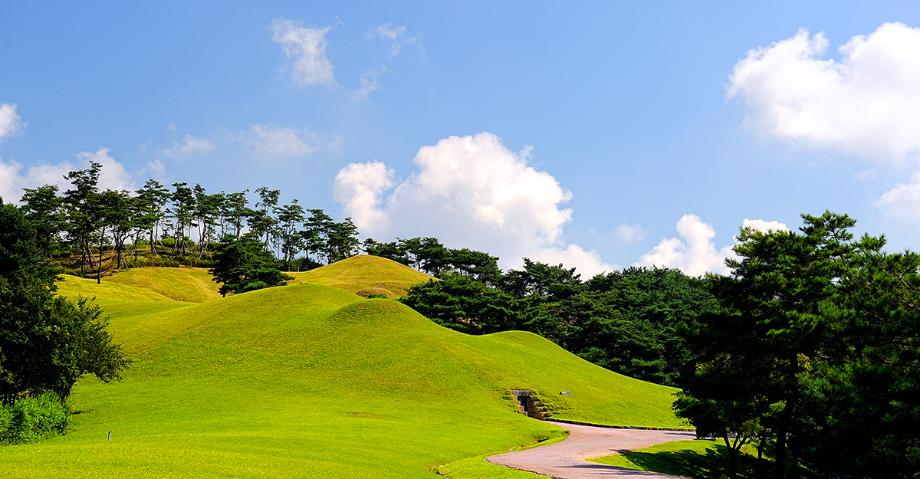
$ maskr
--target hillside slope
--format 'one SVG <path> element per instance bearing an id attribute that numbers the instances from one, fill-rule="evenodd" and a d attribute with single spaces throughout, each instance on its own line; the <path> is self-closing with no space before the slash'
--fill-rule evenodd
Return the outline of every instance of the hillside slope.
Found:
<path id="1" fill-rule="evenodd" d="M 411 286 L 429 280 L 430 276 L 388 259 L 369 255 L 356 256 L 305 272 L 290 272 L 286 273 L 296 278 L 288 284 L 315 284 L 333 286 L 367 297 L 372 294 L 382 295 L 388 298 L 396 298 L 404 295 Z"/>
<path id="2" fill-rule="evenodd" d="M 340 477 L 345 478 L 434 477 L 433 466 L 530 443 L 559 433 L 553 426 L 518 415 L 508 392 L 514 388 L 534 389 L 558 417 L 619 425 L 678 426 L 669 408 L 673 390 L 617 375 L 581 360 L 535 334 L 516 332 L 474 337 L 440 327 L 394 300 L 368 300 L 334 286 L 300 285 L 267 289 L 198 304 L 178 301 L 144 288 L 111 282 L 94 292 L 113 314 L 111 331 L 136 361 L 122 382 L 105 386 L 93 379 L 80 380 L 71 399 L 76 412 L 67 435 L 42 443 L 0 448 L 0 464 L 6 477 Z M 70 277 L 61 284 L 61 294 L 76 296 L 89 286 Z M 525 477 L 478 461 L 475 468 L 491 468 L 482 477 Z M 124 306 L 133 302 L 141 313 Z"/>

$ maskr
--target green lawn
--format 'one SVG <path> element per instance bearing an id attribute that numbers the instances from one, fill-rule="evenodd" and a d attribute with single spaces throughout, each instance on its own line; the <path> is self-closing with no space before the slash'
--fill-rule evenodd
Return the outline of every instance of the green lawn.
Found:
<path id="1" fill-rule="evenodd" d="M 442 328 L 394 300 L 365 299 L 346 290 L 381 284 L 389 277 L 408 276 L 402 265 L 379 262 L 364 286 L 354 277 L 335 286 L 291 285 L 200 302 L 176 301 L 208 298 L 165 294 L 162 284 L 185 284 L 166 273 L 154 280 L 117 281 L 118 274 L 101 285 L 68 276 L 60 285 L 61 295 L 93 295 L 112 315 L 111 330 L 135 361 L 122 382 L 105 386 L 92 378 L 79 381 L 70 400 L 76 411 L 67 435 L 37 444 L 0 447 L 0 467 L 5 478 L 58 477 L 85 478 L 114 477 L 344 477 L 352 478 L 435 477 L 435 467 L 451 477 L 535 477 L 484 463 L 482 456 L 560 436 L 558 428 L 517 414 L 509 393 L 512 388 L 535 389 L 556 417 L 616 425 L 680 426 L 670 409 L 673 390 L 618 375 L 579 359 L 539 336 L 518 331 L 475 337 Z"/>
<path id="2" fill-rule="evenodd" d="M 647 448 L 596 458 L 590 458 L 589 461 L 635 470 L 650 471 L 699 479 L 715 479 L 723 477 L 729 477 L 727 449 L 721 440 L 690 440 L 688 441 L 678 441 L 660 444 Z M 746 445 L 742 450 L 742 456 L 739 461 L 739 478 L 755 478 L 756 456 L 756 449 Z"/>

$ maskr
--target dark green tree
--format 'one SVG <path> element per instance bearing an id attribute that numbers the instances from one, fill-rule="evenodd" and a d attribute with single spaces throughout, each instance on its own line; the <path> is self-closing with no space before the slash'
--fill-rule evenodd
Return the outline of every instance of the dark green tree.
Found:
<path id="1" fill-rule="evenodd" d="M 226 194 L 225 200 L 221 205 L 220 215 L 227 224 L 227 231 L 222 235 L 231 234 L 229 230 L 232 230 L 232 235 L 237 238 L 241 237 L 243 225 L 247 222 L 247 218 L 252 214 L 252 210 L 248 206 L 247 190 Z"/>
<path id="2" fill-rule="evenodd" d="M 169 190 L 156 180 L 148 179 L 142 188 L 136 191 L 135 214 L 135 225 L 140 230 L 149 233 L 150 254 L 158 254 L 156 248 L 160 227 L 166 215 L 165 206 L 169 198 Z M 137 241 L 139 234 L 135 236 L 135 260 L 137 251 Z"/>
<path id="3" fill-rule="evenodd" d="M 278 262 L 272 253 L 266 250 L 260 238 L 252 234 L 245 234 L 238 239 L 227 235 L 217 247 L 214 257 L 215 263 L 210 272 L 215 282 L 221 283 L 220 292 L 224 296 L 228 293 L 240 293 L 272 286 L 283 285 L 290 277 L 282 273 L 278 267 Z"/>
<path id="4" fill-rule="evenodd" d="M 514 298 L 503 292 L 464 275 L 448 273 L 438 281 L 433 280 L 413 287 L 401 301 L 427 317 L 442 325 L 471 334 L 483 334 L 520 328 L 521 324 L 514 303 Z"/>
<path id="5" fill-rule="evenodd" d="M 100 310 L 83 299 L 75 303 L 53 295 L 55 275 L 47 265 L 33 227 L 17 207 L 0 204 L 0 400 L 8 403 L 23 395 L 35 395 L 51 390 L 65 398 L 78 378 L 85 374 L 93 374 L 105 382 L 117 379 L 128 363 L 119 346 L 113 344 Z"/>
<path id="6" fill-rule="evenodd" d="M 178 258 L 184 257 L 186 253 L 187 233 L 192 226 L 192 221 L 194 216 L 195 202 L 194 191 L 184 182 L 177 182 L 173 184 L 173 190 L 170 196 L 171 204 L 171 208 L 170 213 L 173 220 L 173 229 L 174 239 L 173 254 Z"/>
<path id="7" fill-rule="evenodd" d="M 298 229 L 305 219 L 305 211 L 295 198 L 291 203 L 276 209 L 279 224 L 278 235 L 282 257 L 285 267 L 290 270 L 293 259 L 304 249 L 305 243 L 303 236 Z"/>
<path id="8" fill-rule="evenodd" d="M 95 237 L 99 237 L 98 230 L 104 227 L 98 183 L 102 165 L 92 161 L 88 169 L 71 171 L 64 177 L 71 182 L 72 188 L 64 192 L 64 202 L 66 209 L 66 229 L 70 242 L 80 253 L 81 258 L 80 267 L 81 276 L 86 274 L 87 266 L 92 267 L 93 257 L 91 246 Z M 97 282 L 101 273 L 101 263 L 97 275 Z"/>
<path id="9" fill-rule="evenodd" d="M 23 211 L 29 220 L 35 227 L 39 245 L 46 254 L 50 255 L 60 248 L 60 241 L 66 222 L 66 217 L 63 208 L 63 199 L 58 193 L 58 187 L 53 185 L 46 185 L 33 189 L 25 189 L 21 199 Z"/>

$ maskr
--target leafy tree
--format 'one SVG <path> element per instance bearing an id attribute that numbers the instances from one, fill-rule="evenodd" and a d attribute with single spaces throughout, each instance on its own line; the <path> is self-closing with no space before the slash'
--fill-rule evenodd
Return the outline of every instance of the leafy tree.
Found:
<path id="1" fill-rule="evenodd" d="M 850 231 L 856 222 L 851 217 L 827 212 L 820 216 L 804 215 L 800 232 L 760 232 L 744 229 L 735 250 L 738 258 L 730 260 L 731 276 L 712 283 L 722 309 L 702 318 L 688 338 L 693 354 L 680 381 L 683 392 L 676 404 L 678 412 L 706 431 L 726 430 L 736 437 L 757 437 L 760 448 L 769 447 L 775 459 L 773 477 L 780 479 L 808 474 L 823 476 L 854 475 L 861 477 L 916 477 L 920 439 L 917 431 L 920 401 L 915 379 L 920 368 L 917 345 L 920 340 L 920 259 L 914 252 L 893 255 L 883 252 L 884 238 L 865 235 L 857 240 Z"/>
<path id="2" fill-rule="evenodd" d="M 82 299 L 75 303 L 53 295 L 55 276 L 47 265 L 33 227 L 17 207 L 10 205 L 0 205 L 0 400 L 9 404 L 22 395 L 37 395 L 44 391 L 52 391 L 63 397 L 67 396 L 76 380 L 84 374 L 93 374 L 105 382 L 117 379 L 128 363 L 120 348 L 112 342 L 99 308 Z"/>
<path id="3" fill-rule="evenodd" d="M 102 164 L 91 162 L 90 167 L 84 170 L 71 171 L 64 177 L 71 182 L 73 187 L 64 193 L 64 202 L 67 208 L 66 212 L 67 220 L 66 230 L 71 242 L 79 249 L 81 257 L 80 267 L 81 275 L 85 275 L 87 265 L 92 266 L 93 256 L 90 247 L 94 234 L 103 224 L 99 197 L 98 182 Z M 97 282 L 101 273 L 101 263 L 97 275 Z"/>
<path id="4" fill-rule="evenodd" d="M 143 187 L 136 192 L 136 201 L 135 226 L 140 230 L 149 232 L 149 236 L 150 250 L 152 254 L 157 254 L 156 245 L 158 241 L 158 231 L 162 222 L 166 216 L 165 205 L 169 198 L 169 190 L 156 180 L 150 179 L 145 182 Z M 135 237 L 135 260 L 137 250 L 136 245 L 138 234 Z"/>
<path id="5" fill-rule="evenodd" d="M 134 207 L 133 209 L 134 198 L 130 197 L 127 192 L 108 190 L 102 193 L 100 200 L 103 217 L 103 223 L 107 225 L 111 233 L 114 251 L 116 256 L 115 268 L 120 268 L 123 263 L 128 267 L 123 257 L 124 246 L 128 236 L 135 226 Z M 101 265 L 101 250 L 100 252 L 100 267 Z M 102 234 L 104 242 L 104 230 Z"/>
<path id="6" fill-rule="evenodd" d="M 512 270 L 502 278 L 502 289 L 519 297 L 531 296 L 543 298 L 549 301 L 556 301 L 570 297 L 578 292 L 582 287 L 580 275 L 575 272 L 575 268 L 566 268 L 562 265 L 549 265 L 524 258 L 524 268 L 520 270 Z"/>
<path id="7" fill-rule="evenodd" d="M 233 231 L 232 235 L 236 238 L 241 237 L 243 224 L 246 223 L 248 217 L 253 213 L 248 207 L 248 200 L 246 195 L 248 190 L 243 191 L 231 193 L 225 195 L 225 200 L 220 206 L 220 215 Z"/>
<path id="8" fill-rule="evenodd" d="M 383 242 L 378 242 L 369 237 L 363 243 L 363 249 L 367 254 L 390 259 L 405 265 L 410 265 L 411 261 L 404 245 L 401 241 Z"/>
<path id="9" fill-rule="evenodd" d="M 256 209 L 252 211 L 248 219 L 248 223 L 252 234 L 263 239 L 266 248 L 270 248 L 276 232 L 278 221 L 272 214 L 277 207 L 281 191 L 265 187 L 261 187 L 256 190 L 259 200 L 256 204 Z"/>
<path id="10" fill-rule="evenodd" d="M 296 199 L 289 204 L 277 209 L 277 216 L 279 224 L 278 237 L 280 242 L 282 258 L 285 265 L 289 270 L 292 261 L 304 248 L 305 244 L 304 237 L 297 228 L 305 221 L 305 210 Z"/>
<path id="11" fill-rule="evenodd" d="M 327 214 L 321 209 L 310 209 L 308 218 L 305 222 L 302 234 L 304 240 L 306 254 L 318 263 L 324 262 L 328 263 L 330 259 L 329 254 L 330 249 L 329 244 L 329 236 L 334 224 L 333 218 Z"/>
<path id="12" fill-rule="evenodd" d="M 469 276 L 476 280 L 492 285 L 497 285 L 502 275 L 501 269 L 498 266 L 498 258 L 487 253 L 473 250 L 466 248 L 460 249 L 453 249 L 449 251 L 447 262 L 447 267 L 453 272 Z"/>
<path id="13" fill-rule="evenodd" d="M 468 333 L 483 334 L 512 329 L 520 328 L 520 320 L 514 306 L 514 298 L 504 292 L 490 287 L 465 275 L 455 274 L 446 274 L 438 281 L 431 281 L 413 287 L 401 301 L 427 317 L 442 325 Z"/>
<path id="14" fill-rule="evenodd" d="M 220 213 L 220 205 L 224 198 L 223 194 L 207 194 L 206 190 L 200 185 L 196 184 L 193 190 L 195 201 L 193 214 L 198 231 L 199 244 L 198 247 L 198 260 L 203 258 L 214 236 Z"/>
<path id="15" fill-rule="evenodd" d="M 351 257 L 357 254 L 360 243 L 357 236 L 359 231 L 350 218 L 346 218 L 341 222 L 328 224 L 328 230 L 326 234 L 327 240 L 327 249 L 326 256 L 329 263 L 337 261 Z"/>
<path id="16" fill-rule="evenodd" d="M 284 274 L 279 270 L 276 259 L 270 252 L 266 250 L 260 238 L 250 233 L 242 236 L 238 239 L 227 235 L 218 246 L 214 256 L 215 264 L 209 271 L 216 282 L 221 283 L 220 292 L 224 296 L 228 293 L 240 293 L 272 286 L 282 285 L 292 278 Z"/>
<path id="17" fill-rule="evenodd" d="M 187 236 L 186 232 L 191 228 L 195 205 L 194 191 L 184 182 L 177 182 L 173 184 L 173 190 L 170 197 L 172 204 L 171 214 L 174 222 L 174 235 L 175 241 L 173 249 L 174 255 L 178 257 L 184 256 L 186 252 L 186 240 Z"/>
<path id="18" fill-rule="evenodd" d="M 59 247 L 60 235 L 64 229 L 66 218 L 63 208 L 63 198 L 58 195 L 58 187 L 54 185 L 46 185 L 33 189 L 25 189 L 21 200 L 23 211 L 28 219 L 35 227 L 40 248 L 49 256 Z"/>

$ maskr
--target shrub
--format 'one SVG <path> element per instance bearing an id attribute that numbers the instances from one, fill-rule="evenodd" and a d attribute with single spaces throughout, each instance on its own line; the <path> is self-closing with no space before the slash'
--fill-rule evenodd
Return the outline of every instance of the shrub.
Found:
<path id="1" fill-rule="evenodd" d="M 38 396 L 29 396 L 18 399 L 12 405 L 0 406 L 0 443 L 13 444 L 30 443 L 49 438 L 62 433 L 68 424 L 68 411 L 60 397 L 52 392 L 46 392 Z"/>

